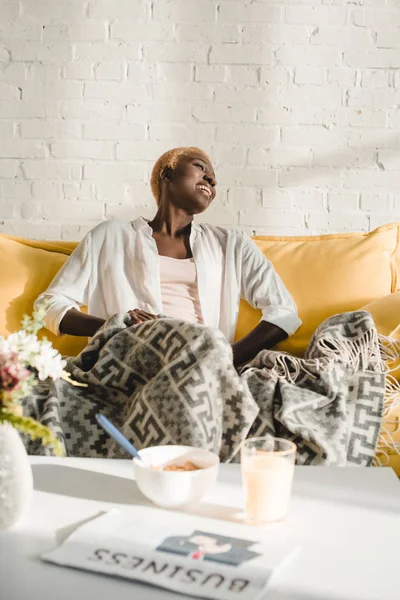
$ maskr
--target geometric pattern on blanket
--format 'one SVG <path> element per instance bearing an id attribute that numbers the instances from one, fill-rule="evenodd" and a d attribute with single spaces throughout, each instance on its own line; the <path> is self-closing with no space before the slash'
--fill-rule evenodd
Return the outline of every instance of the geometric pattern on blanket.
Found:
<path id="1" fill-rule="evenodd" d="M 374 456 L 381 424 L 385 387 L 385 376 L 376 329 L 369 312 L 357 311 L 331 317 L 317 329 L 302 360 L 274 350 L 264 350 L 238 374 L 233 366 L 231 346 L 221 332 L 202 325 L 164 318 L 133 326 L 127 314 L 117 314 L 108 320 L 79 355 L 68 360 L 67 368 L 72 378 L 88 387 L 76 387 L 63 380 L 39 385 L 31 396 L 24 400 L 25 413 L 50 426 L 64 445 L 68 456 L 105 457 L 126 457 L 98 425 L 95 416 L 99 411 L 109 418 L 139 448 L 164 444 L 184 444 L 206 448 L 218 453 L 223 461 L 237 460 L 241 442 L 248 436 L 273 435 L 292 440 L 297 444 L 297 464 L 370 465 Z M 28 452 L 50 454 L 51 450 L 24 438 Z"/>

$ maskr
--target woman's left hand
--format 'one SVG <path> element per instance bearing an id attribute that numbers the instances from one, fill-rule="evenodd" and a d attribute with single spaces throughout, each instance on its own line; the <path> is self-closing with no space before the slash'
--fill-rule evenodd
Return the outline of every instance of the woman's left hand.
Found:
<path id="1" fill-rule="evenodd" d="M 144 323 L 144 322 L 158 319 L 158 316 L 139 309 L 136 309 L 128 311 L 129 316 L 131 317 L 133 324 L 135 324 Z"/>

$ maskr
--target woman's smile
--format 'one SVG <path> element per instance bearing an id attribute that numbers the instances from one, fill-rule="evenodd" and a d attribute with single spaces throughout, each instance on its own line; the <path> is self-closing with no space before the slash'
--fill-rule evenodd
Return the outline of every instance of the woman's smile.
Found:
<path id="1" fill-rule="evenodd" d="M 210 200 L 212 196 L 212 192 L 210 188 L 207 184 L 203 183 L 201 183 L 196 185 L 196 187 L 201 191 L 202 191 Z"/>

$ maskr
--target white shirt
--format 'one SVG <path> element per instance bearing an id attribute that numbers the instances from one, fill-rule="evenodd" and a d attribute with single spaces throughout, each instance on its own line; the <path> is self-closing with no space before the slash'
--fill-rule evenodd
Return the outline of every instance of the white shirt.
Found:
<path id="1" fill-rule="evenodd" d="M 109 221 L 101 223 L 86 235 L 57 274 L 47 290 L 36 300 L 35 304 L 45 298 L 50 301 L 45 320 L 47 328 L 58 335 L 60 322 L 68 310 L 86 305 L 89 314 L 106 320 L 115 313 L 124 312 L 137 308 L 155 314 L 162 314 L 162 302 L 160 286 L 160 263 L 157 246 L 148 222 L 141 217 L 132 222 Z M 264 256 L 251 239 L 242 232 L 209 225 L 192 223 L 190 245 L 197 271 L 200 305 L 205 325 L 220 329 L 229 341 L 233 342 L 238 316 L 240 298 L 244 298 L 250 305 L 261 310 L 262 319 L 280 327 L 289 335 L 293 334 L 301 324 L 294 301 L 271 264 Z"/>

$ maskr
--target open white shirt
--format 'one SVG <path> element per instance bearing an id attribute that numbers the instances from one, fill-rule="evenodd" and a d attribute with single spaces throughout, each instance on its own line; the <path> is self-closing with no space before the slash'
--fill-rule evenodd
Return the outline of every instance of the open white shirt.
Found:
<path id="1" fill-rule="evenodd" d="M 60 322 L 68 310 L 86 305 L 89 314 L 106 320 L 114 314 L 138 308 L 154 314 L 162 314 L 162 302 L 160 284 L 160 262 L 156 243 L 152 235 L 152 230 L 147 221 L 141 217 L 132 222 L 109 221 L 101 223 L 87 234 L 58 273 L 46 291 L 36 300 L 35 305 L 45 298 L 50 302 L 45 319 L 47 328 L 58 335 Z M 209 225 L 192 223 L 190 244 L 198 275 L 198 291 L 204 324 L 221 330 L 229 341 L 233 341 L 237 322 L 240 298 L 244 298 L 250 305 L 261 310 L 263 320 L 278 326 L 289 335 L 293 334 L 301 324 L 294 301 L 271 264 L 264 256 L 251 239 L 242 232 Z"/>

